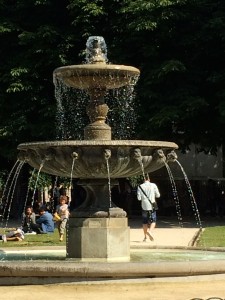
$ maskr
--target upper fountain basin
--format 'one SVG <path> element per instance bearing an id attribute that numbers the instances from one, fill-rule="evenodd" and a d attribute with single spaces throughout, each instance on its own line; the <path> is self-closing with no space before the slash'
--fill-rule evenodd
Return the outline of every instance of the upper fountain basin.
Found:
<path id="1" fill-rule="evenodd" d="M 18 146 L 19 153 L 18 158 L 22 161 L 27 161 L 33 167 L 38 169 L 42 166 L 42 171 L 49 174 L 58 176 L 78 178 L 108 178 L 107 161 L 109 168 L 109 174 L 111 178 L 117 178 L 128 177 L 142 174 L 152 172 L 164 166 L 167 161 L 177 158 L 173 150 L 179 148 L 176 144 L 171 142 L 157 141 L 127 140 L 82 140 L 80 141 L 69 140 L 65 141 L 57 141 L 39 142 L 23 143 Z"/>
<path id="2" fill-rule="evenodd" d="M 73 87 L 79 89 L 88 90 L 97 88 L 105 90 L 118 88 L 127 85 L 133 85 L 137 82 L 140 72 L 137 68 L 130 66 L 121 65 L 107 64 L 104 62 L 99 63 L 75 65 L 60 67 L 54 70 L 53 75 L 54 81 L 56 77 L 61 80 L 68 86 Z"/>

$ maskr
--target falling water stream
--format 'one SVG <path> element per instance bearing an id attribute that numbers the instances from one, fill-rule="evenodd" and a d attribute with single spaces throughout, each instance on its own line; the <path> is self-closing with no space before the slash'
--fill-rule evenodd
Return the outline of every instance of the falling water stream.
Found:
<path id="1" fill-rule="evenodd" d="M 73 173 L 74 168 L 75 164 L 75 159 L 76 161 L 79 157 L 78 153 L 77 152 L 73 152 L 72 155 L 72 159 L 73 157 L 72 163 L 70 177 L 70 189 L 72 187 Z"/>
<path id="2" fill-rule="evenodd" d="M 178 160 L 175 160 L 175 161 L 179 166 L 180 167 L 183 174 L 190 198 L 193 211 L 196 219 L 197 224 L 201 229 L 202 227 L 202 223 L 201 221 L 199 212 L 195 198 L 192 190 L 191 185 L 189 181 L 185 171 L 184 170 L 182 166 Z"/>
<path id="3" fill-rule="evenodd" d="M 6 202 L 4 209 L 2 221 L 2 225 L 3 224 L 3 220 L 5 213 L 6 208 L 8 205 L 8 212 L 5 225 L 5 228 L 7 228 L 10 214 L 11 208 L 12 203 L 16 186 L 18 178 L 18 177 L 23 166 L 25 162 L 26 161 L 21 161 L 18 165 L 15 172 L 9 188 L 9 189 Z M 11 193 L 11 198 L 10 196 Z"/>
<path id="4" fill-rule="evenodd" d="M 22 220 L 21 224 L 23 224 L 25 216 L 25 210 L 27 205 L 29 194 L 29 193 L 31 186 L 32 179 L 34 176 L 36 169 L 33 169 L 31 176 L 29 179 L 29 181 L 27 191 L 25 200 L 23 209 L 23 213 Z"/>
<path id="5" fill-rule="evenodd" d="M 111 191 L 111 184 L 110 173 L 109 162 L 109 158 L 106 158 L 106 163 L 108 178 L 108 182 L 109 196 L 109 208 L 113 207 L 112 206 L 112 202 Z"/>
<path id="6" fill-rule="evenodd" d="M 54 78 L 55 90 L 55 96 L 57 103 L 56 123 L 57 133 L 57 139 L 60 140 L 70 139 L 83 140 L 83 129 L 88 123 L 88 118 L 86 114 L 86 107 L 89 100 L 89 96 L 85 91 L 68 87 L 58 78 Z M 131 84 L 130 86 L 120 88 L 107 91 L 105 97 L 105 103 L 111 108 L 108 114 L 107 119 L 108 124 L 111 126 L 114 139 L 128 139 L 135 136 L 135 129 L 137 122 L 137 115 L 135 106 L 136 104 L 134 100 L 135 98 L 134 88 Z"/>
<path id="7" fill-rule="evenodd" d="M 173 196 L 175 203 L 176 210 L 177 214 L 178 220 L 180 227 L 183 227 L 183 219 L 182 219 L 180 203 L 177 191 L 175 182 L 171 171 L 169 166 L 165 161 L 165 164 L 169 177 L 171 183 Z M 145 178 L 144 166 L 141 157 L 140 157 L 136 159 L 139 163 L 140 164 L 143 178 Z"/>
<path id="8" fill-rule="evenodd" d="M 74 166 L 76 158 L 73 158 L 72 163 L 70 177 L 70 189 L 72 187 L 73 173 Z"/>
<path id="9" fill-rule="evenodd" d="M 55 90 L 55 96 L 57 103 L 56 124 L 57 134 L 56 139 L 61 140 L 73 139 L 80 140 L 83 138 L 83 129 L 88 123 L 88 119 L 85 112 L 86 110 L 86 106 L 88 102 L 88 96 L 84 91 L 70 88 L 61 82 L 63 81 L 58 78 L 54 78 Z"/>
<path id="10" fill-rule="evenodd" d="M 15 168 L 17 168 L 17 164 L 18 165 L 20 161 L 18 160 L 17 160 L 14 165 L 9 174 L 7 178 L 6 183 L 3 190 L 2 196 L 0 201 L 0 205 L 3 205 L 3 200 L 5 197 L 6 192 L 9 182 L 10 179 L 13 173 Z M 4 206 L 5 208 L 5 205 Z M 4 213 L 3 214 L 4 216 Z"/>
<path id="11" fill-rule="evenodd" d="M 43 168 L 44 164 L 44 161 L 41 162 L 43 163 L 41 163 L 37 174 L 37 178 L 36 179 L 33 193 L 31 206 L 33 207 L 34 203 L 35 195 L 36 191 L 39 178 L 40 173 L 42 168 Z"/>
<path id="12" fill-rule="evenodd" d="M 180 203 L 176 186 L 176 184 L 171 171 L 169 166 L 165 161 L 165 165 L 169 176 L 169 178 L 172 188 L 172 192 L 175 203 L 176 210 L 177 214 L 178 220 L 180 227 L 183 227 L 183 219 L 182 219 Z"/>
<path id="13" fill-rule="evenodd" d="M 136 107 L 134 87 L 129 85 L 129 86 L 111 90 L 107 93 L 105 97 L 105 101 L 110 108 L 107 118 L 108 122 L 112 129 L 114 139 L 119 139 L 117 140 L 126 139 L 130 139 L 135 137 L 136 127 L 138 118 L 137 115 L 137 109 Z"/>

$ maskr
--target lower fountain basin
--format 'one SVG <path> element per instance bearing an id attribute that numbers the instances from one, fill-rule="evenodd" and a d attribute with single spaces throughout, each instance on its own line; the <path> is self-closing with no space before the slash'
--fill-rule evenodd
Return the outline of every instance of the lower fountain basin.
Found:
<path id="1" fill-rule="evenodd" d="M 108 159 L 109 169 L 110 178 L 119 178 L 143 174 L 142 165 L 145 173 L 152 172 L 164 166 L 167 159 L 167 154 L 179 147 L 173 142 L 155 141 L 129 140 L 91 140 L 73 141 L 68 141 L 57 141 L 39 142 L 23 143 L 18 146 L 19 154 L 18 159 L 27 161 L 33 168 L 39 169 L 43 163 L 42 171 L 52 175 L 69 177 L 78 178 L 108 178 L 108 173 L 106 161 Z M 75 160 L 73 171 L 71 170 L 73 161 Z"/>
<path id="2" fill-rule="evenodd" d="M 191 248 L 177 249 L 150 249 L 141 249 L 135 248 L 131 249 L 130 256 L 130 264 L 135 263 L 142 262 L 146 263 L 159 262 L 175 262 L 208 261 L 225 260 L 225 251 L 220 251 L 199 249 L 195 249 Z M 54 250 L 38 250 L 7 250 L 0 253 L 0 262 L 21 261 L 58 261 L 83 262 L 83 259 L 66 259 L 66 249 Z M 96 262 L 96 258 L 91 258 L 86 260 L 85 258 L 86 262 L 92 263 Z M 113 262 L 106 262 L 109 264 L 117 262 L 115 261 Z"/>
<path id="3" fill-rule="evenodd" d="M 65 283 L 86 280 L 96 280 L 102 278 L 115 278 L 119 279 L 130 278 L 176 277 L 179 276 L 190 276 L 216 274 L 225 274 L 225 252 L 221 252 L 201 250 L 184 249 L 178 250 L 169 249 L 165 250 L 159 249 L 144 249 L 140 250 L 134 249 L 131 250 L 131 256 L 136 261 L 126 262 L 97 262 L 93 261 L 85 262 L 65 259 L 65 250 L 53 251 L 48 250 L 34 251 L 30 250 L 18 251 L 6 251 L 1 253 L 0 270 L 0 284 L 5 285 Z M 168 260 L 167 253 L 173 260 Z M 8 260 L 1 260 L 8 256 Z M 17 259 L 13 260 L 14 254 Z M 142 257 L 141 259 L 137 259 L 137 256 Z M 22 260 L 18 260 L 19 255 Z M 50 257 L 55 258 L 50 261 Z M 176 255 L 178 259 L 174 260 Z M 157 259 L 154 255 L 158 255 Z M 150 256 L 152 259 L 148 260 Z"/>

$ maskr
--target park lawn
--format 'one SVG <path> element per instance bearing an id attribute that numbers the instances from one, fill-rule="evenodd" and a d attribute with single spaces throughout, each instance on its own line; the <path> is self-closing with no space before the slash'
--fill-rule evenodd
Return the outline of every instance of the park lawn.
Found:
<path id="1" fill-rule="evenodd" d="M 25 235 L 25 239 L 24 240 L 19 242 L 17 241 L 7 241 L 6 243 L 2 242 L 0 242 L 0 248 L 13 247 L 28 247 L 47 246 L 61 246 L 66 245 L 66 237 L 63 242 L 60 242 L 59 239 L 59 234 L 57 229 L 55 229 L 54 233 L 43 234 L 29 235 Z M 2 231 L 1 234 L 3 233 Z"/>
<path id="2" fill-rule="evenodd" d="M 197 247 L 225 247 L 225 226 L 214 226 L 212 227 L 206 227 L 204 231 L 201 234 L 199 239 L 197 243 Z"/>
<path id="3" fill-rule="evenodd" d="M 54 233 L 48 234 L 26 235 L 24 240 L 20 242 L 10 241 L 6 243 L 0 242 L 0 248 L 13 247 L 25 247 L 50 246 L 61 246 L 66 245 L 66 237 L 63 242 L 59 242 L 59 236 L 58 231 L 59 230 L 55 229 Z M 201 234 L 197 242 L 197 247 L 202 247 L 206 248 L 211 247 L 225 247 L 225 226 L 214 226 L 212 227 L 206 227 L 202 233 Z M 4 232 L 1 230 L 0 235 Z"/>

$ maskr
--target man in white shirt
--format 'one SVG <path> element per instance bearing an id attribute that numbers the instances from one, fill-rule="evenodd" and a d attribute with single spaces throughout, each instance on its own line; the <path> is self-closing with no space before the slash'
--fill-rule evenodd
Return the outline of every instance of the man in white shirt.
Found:
<path id="1" fill-rule="evenodd" d="M 156 184 L 150 182 L 150 179 L 148 175 L 147 176 L 146 174 L 144 183 L 139 186 L 138 185 L 137 194 L 137 198 L 140 202 L 141 200 L 142 212 L 143 229 L 144 233 L 144 240 L 142 241 L 146 241 L 147 236 L 149 237 L 152 242 L 154 240 L 153 233 L 152 233 L 156 225 L 156 211 L 153 207 L 153 203 L 157 202 L 156 201 L 155 198 L 159 198 L 160 194 L 158 188 Z M 148 229 L 149 227 L 149 231 L 148 233 Z"/>

